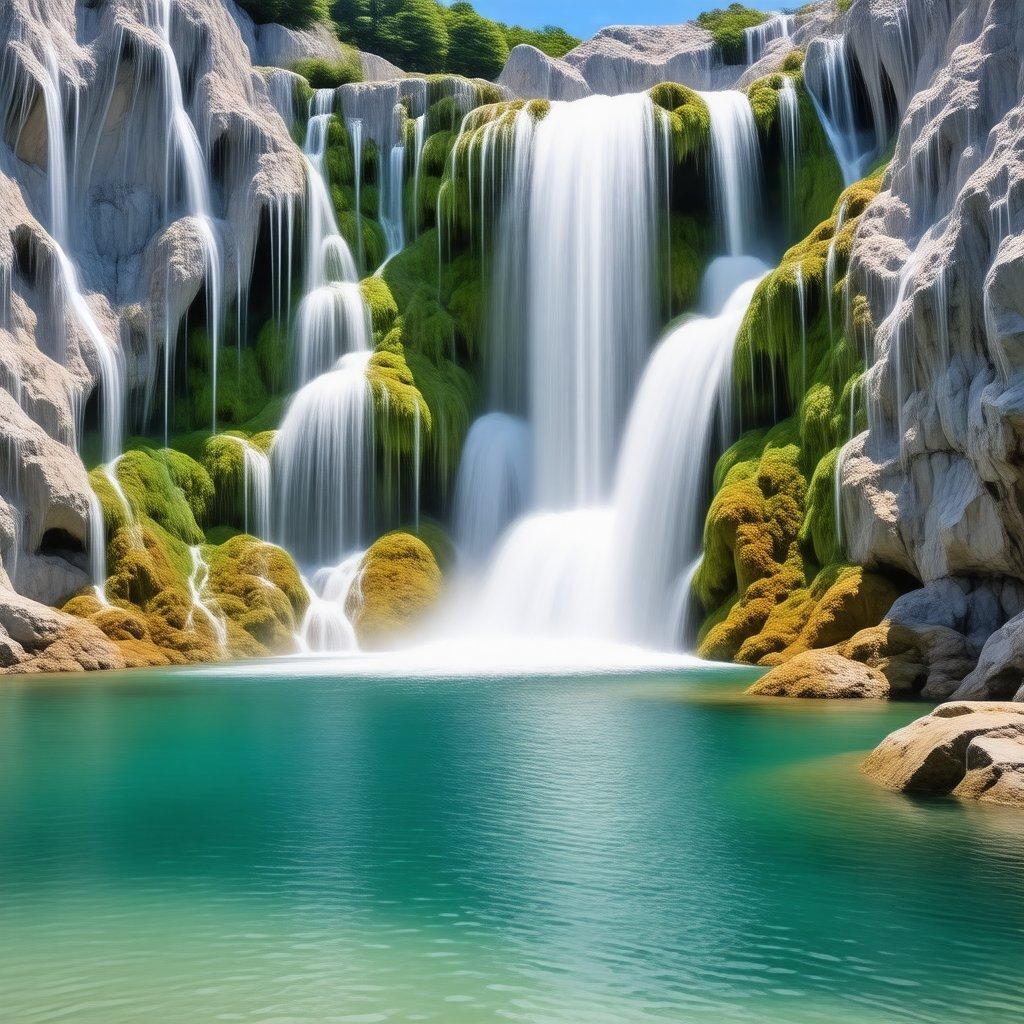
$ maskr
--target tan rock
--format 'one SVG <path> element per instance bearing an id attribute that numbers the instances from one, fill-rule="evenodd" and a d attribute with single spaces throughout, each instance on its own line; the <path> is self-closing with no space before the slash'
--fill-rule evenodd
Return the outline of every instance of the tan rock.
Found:
<path id="1" fill-rule="evenodd" d="M 995 761 L 1008 754 L 1001 746 L 992 751 L 983 745 L 968 759 L 968 750 L 976 740 L 1012 740 L 1017 746 L 1024 741 L 1024 704 L 959 702 L 940 706 L 936 710 L 888 736 L 869 756 L 862 766 L 863 773 L 885 788 L 895 791 L 946 794 L 956 791 L 970 770 L 988 771 L 988 775 L 974 779 L 961 796 L 983 791 L 985 781 L 994 774 L 1003 775 L 1002 769 L 991 770 Z"/>
<path id="2" fill-rule="evenodd" d="M 953 792 L 956 797 L 1012 806 L 1024 807 L 1024 737 L 1004 737 L 982 736 L 973 740 L 967 749 L 966 760 L 967 773 Z"/>
<path id="3" fill-rule="evenodd" d="M 834 650 L 806 652 L 773 669 L 747 691 L 750 695 L 826 699 L 885 698 L 890 695 L 890 683 L 879 670 L 843 657 Z"/>

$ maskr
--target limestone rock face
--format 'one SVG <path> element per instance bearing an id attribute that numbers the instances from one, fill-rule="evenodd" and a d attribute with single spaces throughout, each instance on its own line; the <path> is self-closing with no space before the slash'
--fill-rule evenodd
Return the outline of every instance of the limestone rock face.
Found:
<path id="1" fill-rule="evenodd" d="M 546 99 L 558 101 L 570 101 L 591 95 L 592 90 L 579 69 L 563 60 L 550 57 L 538 49 L 527 44 L 521 44 L 513 48 L 498 80 L 498 84 L 507 88 L 516 96 L 526 99 Z"/>
<path id="2" fill-rule="evenodd" d="M 169 61 L 154 2 L 115 0 L 85 4 L 71 0 L 9 0 L 0 6 L 0 101 L 5 129 L 0 138 L 0 526 L 0 620 L 7 632 L 2 655 L 38 670 L 124 666 L 124 660 L 97 629 L 38 604 L 60 604 L 89 582 L 86 563 L 91 491 L 78 450 L 81 424 L 116 402 L 124 412 L 119 426 L 125 437 L 148 424 L 165 343 L 208 279 L 200 228 L 182 188 L 180 134 L 168 126 Z M 229 0 L 173 0 L 169 42 L 181 79 L 185 107 L 210 174 L 209 215 L 220 258 L 220 303 L 226 309 L 238 284 L 247 285 L 263 215 L 300 201 L 306 189 L 303 159 L 273 99 L 270 79 L 253 65 L 327 51 L 329 41 L 322 31 L 298 34 L 270 26 L 259 29 Z"/>
<path id="3" fill-rule="evenodd" d="M 593 92 L 611 95 L 646 90 L 663 81 L 674 81 L 697 88 L 711 88 L 713 80 L 713 43 L 710 33 L 694 24 L 669 26 L 615 26 L 604 29 L 592 39 L 583 43 L 565 56 L 564 62 L 578 70 Z"/>
<path id="4" fill-rule="evenodd" d="M 871 754 L 861 767 L 864 774 L 886 788 L 896 791 L 935 794 L 954 794 L 963 797 L 1024 806 L 1024 706 L 1019 704 L 956 702 L 939 706 L 935 711 L 887 737 Z"/>
<path id="5" fill-rule="evenodd" d="M 1020 217 L 1024 178 L 1024 113 L 1020 85 L 1024 71 L 1024 23 L 1019 4 L 1002 0 L 856 0 L 843 24 L 848 51 L 857 63 L 879 139 L 895 128 L 895 151 L 881 192 L 861 218 L 851 258 L 851 294 L 863 297 L 871 318 L 864 339 L 869 367 L 865 382 L 869 430 L 848 444 L 841 459 L 842 509 L 850 558 L 869 567 L 900 570 L 921 580 L 925 590 L 900 600 L 889 617 L 923 634 L 931 630 L 948 645 L 951 630 L 962 638 L 960 659 L 969 665 L 961 677 L 930 678 L 925 696 L 1011 697 L 1021 689 L 1013 674 L 1024 661 L 1024 632 L 1012 622 L 1019 615 L 1024 565 L 1019 497 L 1022 475 L 1024 292 L 1024 224 Z"/>
<path id="6" fill-rule="evenodd" d="M 831 649 L 806 652 L 773 669 L 746 691 L 752 695 L 763 696 L 828 699 L 883 698 L 890 696 L 890 685 L 884 674 L 876 668 L 846 658 Z"/>

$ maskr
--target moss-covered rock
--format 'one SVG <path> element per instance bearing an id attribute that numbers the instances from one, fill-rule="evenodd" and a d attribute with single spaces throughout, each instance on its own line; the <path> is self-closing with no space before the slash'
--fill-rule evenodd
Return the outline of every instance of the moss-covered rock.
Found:
<path id="1" fill-rule="evenodd" d="M 442 592 L 443 579 L 432 551 L 424 542 L 407 533 L 391 533 L 380 539 L 368 550 L 361 568 L 358 583 L 349 596 L 347 613 L 354 627 L 361 646 L 365 649 L 374 649 L 394 643 L 399 637 L 421 622 L 430 611 L 435 608 Z"/>

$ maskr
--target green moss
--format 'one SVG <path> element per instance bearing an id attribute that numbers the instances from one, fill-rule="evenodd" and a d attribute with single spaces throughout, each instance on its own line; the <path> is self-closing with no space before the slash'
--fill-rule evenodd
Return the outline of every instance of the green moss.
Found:
<path id="1" fill-rule="evenodd" d="M 337 88 L 344 85 L 363 81 L 362 65 L 358 51 L 352 47 L 344 46 L 342 55 L 336 61 L 317 57 L 302 59 L 292 65 L 292 70 L 306 79 L 313 89 Z"/>
<path id="2" fill-rule="evenodd" d="M 707 153 L 710 143 L 710 114 L 706 102 L 696 91 L 674 83 L 663 83 L 650 90 L 651 99 L 661 111 L 664 125 L 670 133 L 675 161 L 680 164 L 695 156 L 702 156 Z"/>
<path id="3" fill-rule="evenodd" d="M 375 335 L 383 338 L 393 327 L 398 314 L 398 308 L 390 289 L 383 278 L 374 276 L 363 279 L 360 285 L 363 297 L 369 311 L 372 329 Z"/>
<path id="4" fill-rule="evenodd" d="M 348 612 L 362 646 L 372 649 L 391 644 L 404 633 L 419 624 L 436 605 L 442 591 L 443 578 L 431 549 L 422 541 L 406 533 L 391 533 L 378 540 L 367 552 L 360 572 L 359 583 L 349 600 Z"/>
<path id="5" fill-rule="evenodd" d="M 767 20 L 768 16 L 765 12 L 755 10 L 738 3 L 732 3 L 727 7 L 702 13 L 696 19 L 698 24 L 709 31 L 721 52 L 723 62 L 727 64 L 743 64 L 746 58 L 745 28 L 757 26 Z"/>

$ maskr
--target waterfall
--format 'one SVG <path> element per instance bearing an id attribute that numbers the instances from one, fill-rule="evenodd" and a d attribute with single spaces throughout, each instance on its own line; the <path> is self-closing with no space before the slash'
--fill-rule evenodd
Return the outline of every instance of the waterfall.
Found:
<path id="1" fill-rule="evenodd" d="M 371 332 L 369 317 L 359 286 L 355 261 L 338 227 L 325 174 L 325 161 L 334 97 L 333 89 L 316 90 L 312 99 L 303 152 L 307 167 L 307 229 L 305 283 L 306 293 L 300 304 L 295 323 L 295 345 L 297 364 L 297 383 L 302 385 L 330 369 L 345 352 L 369 349 Z"/>
<path id="2" fill-rule="evenodd" d="M 423 153 L 426 139 L 427 125 L 427 114 L 422 114 L 415 119 L 414 124 L 413 182 L 412 199 L 412 220 L 414 235 L 418 237 L 421 221 L 421 205 L 420 195 Z"/>
<path id="3" fill-rule="evenodd" d="M 228 434 L 224 436 L 240 445 L 243 456 L 243 528 L 246 533 L 267 540 L 271 534 L 271 466 L 269 457 L 262 451 L 245 438 Z"/>
<path id="4" fill-rule="evenodd" d="M 57 58 L 51 43 L 46 43 L 43 65 L 45 75 L 40 81 L 46 116 L 50 213 L 50 230 L 65 302 L 89 338 L 96 358 L 102 398 L 101 424 L 103 461 L 110 462 L 120 454 L 123 444 L 124 404 L 124 370 L 122 353 L 103 332 L 96 320 L 79 283 L 77 269 L 70 256 L 70 219 L 68 207 L 68 168 L 65 138 L 64 109 Z"/>
<path id="5" fill-rule="evenodd" d="M 471 566 L 480 564 L 488 557 L 505 529 L 527 509 L 530 503 L 531 449 L 530 427 L 523 420 L 496 411 L 485 415 L 474 421 L 465 441 L 456 485 L 453 533 L 461 557 Z"/>
<path id="6" fill-rule="evenodd" d="M 210 567 L 204 556 L 200 545 L 190 547 L 192 570 L 188 580 L 188 584 L 192 605 L 186 621 L 187 628 L 195 629 L 195 612 L 198 610 L 208 622 L 214 634 L 219 651 L 223 654 L 227 651 L 228 632 L 226 619 L 222 612 L 214 609 L 214 601 L 210 586 Z"/>
<path id="7" fill-rule="evenodd" d="M 307 167 L 307 238 L 306 291 L 297 316 L 295 335 L 300 389 L 292 399 L 274 441 L 270 459 L 275 489 L 273 532 L 299 562 L 315 570 L 309 610 L 300 633 L 299 644 L 303 650 L 347 650 L 356 647 L 354 633 L 344 611 L 352 575 L 342 568 L 363 557 L 352 553 L 369 541 L 373 508 L 374 440 L 373 394 L 367 375 L 371 352 L 372 331 L 351 252 L 339 231 L 325 176 L 325 157 L 334 102 L 334 90 L 318 90 L 312 99 L 304 151 Z"/>
<path id="8" fill-rule="evenodd" d="M 172 182 L 180 170 L 186 211 L 192 219 L 203 253 L 207 308 L 206 320 L 210 343 L 212 408 L 211 413 L 212 430 L 216 433 L 217 415 L 217 381 L 222 311 L 222 259 L 217 229 L 213 219 L 210 186 L 204 153 L 195 127 L 185 106 L 180 73 L 170 38 L 172 0 L 155 0 L 156 8 L 150 15 L 151 28 L 155 28 L 163 75 L 165 109 L 168 113 L 167 153 L 165 171 L 165 208 L 172 207 Z M 177 325 L 168 325 L 165 340 L 165 380 L 169 378 L 172 362 L 172 330 L 176 332 Z M 172 151 L 176 153 L 176 160 L 172 159 Z"/>
<path id="9" fill-rule="evenodd" d="M 358 649 L 354 628 L 345 613 L 349 598 L 359 581 L 365 552 L 357 551 L 346 558 L 339 565 L 319 570 L 315 575 L 312 585 L 307 585 L 309 605 L 297 638 L 300 649 L 305 653 L 346 653 Z"/>
<path id="10" fill-rule="evenodd" d="M 796 299 L 798 308 L 798 315 L 800 331 L 801 353 L 801 395 L 807 395 L 807 302 L 806 287 L 802 264 L 798 262 L 794 270 Z"/>
<path id="11" fill-rule="evenodd" d="M 716 211 L 727 254 L 733 256 L 749 254 L 757 237 L 757 226 L 764 222 L 761 206 L 762 184 L 762 170 L 759 143 L 752 108 L 745 94 L 736 90 L 701 93 L 709 109 L 711 125 L 711 162 Z"/>
<path id="12" fill-rule="evenodd" d="M 750 257 L 721 257 L 708 266 L 702 290 L 703 315 L 687 320 L 669 332 L 652 355 L 638 390 L 624 436 L 616 486 L 613 542 L 615 622 L 624 638 L 666 648 L 678 646 L 689 615 L 687 579 L 701 550 L 701 534 L 717 440 L 720 447 L 729 442 L 731 430 L 732 358 L 736 337 L 757 285 L 770 268 Z"/>
<path id="13" fill-rule="evenodd" d="M 827 252 L 825 270 L 825 291 L 829 329 L 829 336 L 832 337 L 834 330 L 834 292 L 836 283 L 837 263 L 837 244 L 838 238 L 845 224 L 847 211 L 847 203 L 844 199 L 840 205 L 837 215 L 835 228 Z"/>
<path id="14" fill-rule="evenodd" d="M 534 435 L 535 495 L 541 508 L 567 508 L 591 503 L 607 497 L 621 426 L 653 333 L 654 313 L 653 270 L 657 247 L 658 162 L 653 106 L 646 94 L 611 97 L 597 96 L 572 103 L 553 103 L 549 114 L 534 129 L 528 211 L 512 211 L 529 222 L 526 292 L 530 414 Z"/>
<path id="15" fill-rule="evenodd" d="M 845 36 L 816 38 L 809 47 L 805 67 L 805 83 L 841 169 L 845 185 L 849 186 L 862 178 L 878 152 L 878 144 L 873 132 L 865 132 L 858 126 L 851 63 L 848 53 Z"/>
<path id="16" fill-rule="evenodd" d="M 774 11 L 769 18 L 760 24 L 744 30 L 746 49 L 746 65 L 752 65 L 761 59 L 770 43 L 781 38 L 790 38 L 795 30 L 796 20 L 794 15 Z"/>
<path id="17" fill-rule="evenodd" d="M 88 549 L 90 576 L 93 582 L 95 593 L 101 604 L 108 605 L 105 587 L 107 576 L 106 541 L 105 523 L 101 504 L 96 492 L 90 489 L 88 496 L 89 504 L 88 535 Z"/>
<path id="18" fill-rule="evenodd" d="M 381 154 L 381 182 L 379 194 L 379 220 L 385 234 L 386 252 L 384 263 L 377 273 L 396 255 L 405 248 L 404 203 L 405 148 L 402 143 L 392 147 L 386 159 Z"/>
<path id="19" fill-rule="evenodd" d="M 800 135 L 799 98 L 792 78 L 784 76 L 778 95 L 778 111 L 780 124 L 787 195 L 787 222 L 793 234 L 798 223 L 796 204 L 797 173 Z"/>
<path id="20" fill-rule="evenodd" d="M 373 397 L 366 370 L 372 353 L 366 350 L 343 355 L 336 368 L 312 380 L 293 397 L 276 437 L 271 454 L 279 520 L 276 530 L 280 542 L 301 564 L 317 567 L 337 563 L 357 545 L 366 542 L 370 523 L 373 453 Z"/>

